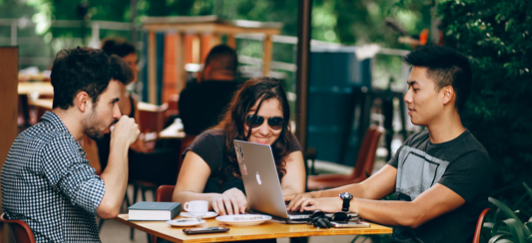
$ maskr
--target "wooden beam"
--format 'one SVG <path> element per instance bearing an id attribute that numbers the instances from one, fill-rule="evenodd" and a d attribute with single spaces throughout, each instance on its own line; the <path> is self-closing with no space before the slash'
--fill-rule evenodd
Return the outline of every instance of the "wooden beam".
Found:
<path id="1" fill-rule="evenodd" d="M 263 56 L 264 57 L 263 64 L 263 68 L 262 72 L 264 76 L 268 76 L 270 72 L 270 69 L 272 57 L 272 47 L 273 43 L 271 39 L 271 35 L 267 35 L 265 39 L 264 38 L 263 47 L 264 51 Z"/>
<path id="2" fill-rule="evenodd" d="M 157 79 L 156 70 L 156 61 L 157 63 L 156 54 L 156 42 L 155 33 L 154 31 L 150 31 L 148 35 L 148 99 L 149 103 L 154 104 L 156 104 L 157 92 L 156 77 Z"/>
<path id="3" fill-rule="evenodd" d="M 206 32 L 222 34 L 228 34 L 251 33 L 262 33 L 268 35 L 277 35 L 280 33 L 280 29 L 276 28 L 246 28 L 235 26 L 230 26 L 222 24 L 215 23 L 195 24 L 181 24 L 161 23 L 156 24 L 144 24 L 143 28 L 149 31 L 162 31 L 175 30 L 177 31 L 202 33 Z"/>
<path id="4" fill-rule="evenodd" d="M 2 114 L 2 119 L 0 119 L 0 132 L 1 136 L 0 141 L 0 168 L 2 168 L 6 159 L 13 142 L 17 136 L 18 101 L 18 94 L 17 90 L 18 80 L 18 51 L 19 53 L 18 47 L 0 47 L 0 74 L 0 114 Z M 5 223 L 2 233 L 3 242 L 15 242 L 11 235 L 9 227 Z M 1 209 L 1 202 L 0 204 L 0 211 Z"/>
<path id="5" fill-rule="evenodd" d="M 226 44 L 230 47 L 234 49 L 236 49 L 236 39 L 234 35 L 232 34 L 227 34 L 227 42 Z"/>

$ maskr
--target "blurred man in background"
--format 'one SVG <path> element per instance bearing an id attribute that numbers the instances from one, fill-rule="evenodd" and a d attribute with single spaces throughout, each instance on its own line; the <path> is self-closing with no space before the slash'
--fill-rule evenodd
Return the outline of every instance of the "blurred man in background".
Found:
<path id="1" fill-rule="evenodd" d="M 208 128 L 217 124 L 220 120 L 220 115 L 224 114 L 227 106 L 230 102 L 233 94 L 237 89 L 238 84 L 235 81 L 238 63 L 237 54 L 232 48 L 226 45 L 218 45 L 213 48 L 208 55 L 205 62 L 204 69 L 200 76 L 198 84 L 189 85 L 181 92 L 179 100 L 179 108 L 180 116 L 183 122 L 184 130 L 187 135 L 197 135 Z"/>

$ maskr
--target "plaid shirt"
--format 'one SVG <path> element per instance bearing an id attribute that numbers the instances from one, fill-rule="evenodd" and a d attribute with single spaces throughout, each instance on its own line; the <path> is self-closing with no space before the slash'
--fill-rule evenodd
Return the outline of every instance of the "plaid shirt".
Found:
<path id="1" fill-rule="evenodd" d="M 20 219 L 27 223 L 32 230 L 37 242 L 100 242 L 99 234 L 95 217 L 97 208 L 104 194 L 104 182 L 95 174 L 95 170 L 90 166 L 85 153 L 57 115 L 51 112 L 46 112 L 40 122 L 18 135 L 11 148 L 1 172 L 2 207 L 9 219 Z"/>

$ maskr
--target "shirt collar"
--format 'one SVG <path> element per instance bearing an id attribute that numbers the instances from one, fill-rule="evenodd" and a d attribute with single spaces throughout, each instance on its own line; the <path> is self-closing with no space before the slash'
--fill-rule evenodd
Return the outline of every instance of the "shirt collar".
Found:
<path id="1" fill-rule="evenodd" d="M 61 119 L 55 113 L 48 111 L 46 111 L 44 115 L 41 117 L 40 121 L 43 122 L 47 122 L 51 124 L 57 131 L 69 134 L 73 141 L 75 141 L 75 142 L 84 158 L 86 155 L 85 151 L 82 148 L 78 141 L 75 140 L 75 139 L 70 132 Z"/>

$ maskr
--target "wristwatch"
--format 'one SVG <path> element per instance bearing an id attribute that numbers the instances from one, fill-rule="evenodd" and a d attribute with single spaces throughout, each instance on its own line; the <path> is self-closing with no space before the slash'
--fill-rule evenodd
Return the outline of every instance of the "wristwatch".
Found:
<path id="1" fill-rule="evenodd" d="M 351 193 L 347 192 L 342 192 L 344 193 L 340 193 L 339 196 L 343 201 L 342 207 L 342 211 L 348 212 L 349 210 L 350 202 L 353 197 L 353 195 Z"/>

